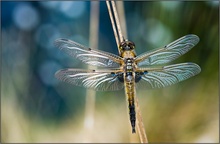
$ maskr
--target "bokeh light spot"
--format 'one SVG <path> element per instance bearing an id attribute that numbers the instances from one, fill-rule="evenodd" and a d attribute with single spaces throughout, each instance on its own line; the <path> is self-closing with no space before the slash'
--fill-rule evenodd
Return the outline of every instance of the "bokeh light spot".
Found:
<path id="1" fill-rule="evenodd" d="M 215 7 L 219 7 L 219 1 L 217 0 L 209 0 L 211 1 L 206 1 L 206 3 L 210 6 Z"/>
<path id="2" fill-rule="evenodd" d="M 51 24 L 43 24 L 45 25 L 41 25 L 37 30 L 35 37 L 36 42 L 42 47 L 45 48 L 50 49 L 55 47 L 54 45 L 54 41 L 55 39 L 60 37 L 60 33 L 59 32 L 55 26 Z"/>
<path id="3" fill-rule="evenodd" d="M 67 17 L 73 18 L 77 18 L 81 16 L 84 12 L 86 7 L 85 5 L 86 3 L 82 1 L 68 1 L 64 2 L 61 2 L 60 5 L 60 11 L 64 13 Z"/>
<path id="4" fill-rule="evenodd" d="M 155 19 L 152 18 L 145 21 L 147 22 L 143 25 L 145 26 L 143 27 L 150 28 L 150 29 L 144 31 L 147 31 L 147 35 L 145 40 L 152 44 L 152 45 L 156 47 L 160 47 L 166 45 L 170 42 L 171 42 L 172 38 L 172 34 L 170 30 L 162 23 L 159 20 Z M 144 34 L 146 35 L 145 32 Z"/>
<path id="5" fill-rule="evenodd" d="M 162 6 L 163 7 L 168 10 L 174 10 L 180 6 L 182 2 L 180 1 L 161 1 L 160 3 Z"/>
<path id="6" fill-rule="evenodd" d="M 39 70 L 39 74 L 40 78 L 43 82 L 44 83 L 47 85 L 55 85 L 59 82 L 58 81 L 55 77 L 54 74 L 55 74 L 57 70 L 61 69 L 61 66 L 55 62 L 53 61 L 49 61 L 49 60 L 45 62 L 40 66 Z"/>
<path id="7" fill-rule="evenodd" d="M 59 7 L 60 3 L 60 1 L 41 1 L 40 4 L 46 8 L 55 9 Z"/>
<path id="8" fill-rule="evenodd" d="M 39 22 L 39 15 L 36 9 L 33 7 L 27 4 L 22 4 L 18 5 L 15 9 L 13 13 L 13 18 L 14 22 L 18 28 L 19 27 L 20 29 L 27 30 L 31 30 L 36 27 L 36 26 Z"/>

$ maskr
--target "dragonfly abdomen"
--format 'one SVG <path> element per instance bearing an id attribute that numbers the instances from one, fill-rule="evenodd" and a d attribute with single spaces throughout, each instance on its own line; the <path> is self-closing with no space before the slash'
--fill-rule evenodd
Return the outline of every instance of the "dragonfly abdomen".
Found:
<path id="1" fill-rule="evenodd" d="M 128 101 L 129 106 L 128 104 L 130 119 L 130 120 L 132 128 L 132 133 L 135 133 L 136 132 L 135 129 L 136 116 L 135 107 L 134 101 L 135 89 L 135 73 L 133 72 L 126 72 L 124 75 L 124 77 L 125 91 Z"/>

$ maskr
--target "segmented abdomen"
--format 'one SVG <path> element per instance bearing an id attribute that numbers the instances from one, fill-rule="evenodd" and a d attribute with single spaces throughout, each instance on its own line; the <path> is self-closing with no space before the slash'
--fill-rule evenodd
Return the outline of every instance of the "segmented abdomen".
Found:
<path id="1" fill-rule="evenodd" d="M 135 124 L 136 118 L 135 107 L 134 103 L 135 87 L 135 73 L 133 72 L 127 72 L 124 74 L 124 78 L 125 90 L 126 96 L 128 100 L 128 102 L 129 106 L 128 104 L 129 110 L 130 120 L 132 128 L 132 133 L 135 133 Z"/>

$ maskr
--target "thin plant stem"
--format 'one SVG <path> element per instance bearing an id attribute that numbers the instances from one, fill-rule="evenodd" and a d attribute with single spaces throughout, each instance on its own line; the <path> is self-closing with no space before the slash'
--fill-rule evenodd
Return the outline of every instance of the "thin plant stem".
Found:
<path id="1" fill-rule="evenodd" d="M 148 141 L 144 126 L 142 119 L 142 117 L 139 105 L 138 100 L 136 96 L 136 91 L 135 93 L 135 98 L 134 96 L 135 104 L 136 113 L 137 121 L 137 128 L 139 136 L 139 138 L 142 144 L 143 143 L 148 143 Z M 115 33 L 115 37 L 116 41 L 118 44 L 117 40 L 119 35 L 120 41 L 121 42 L 122 42 L 124 37 L 123 37 L 121 29 L 119 20 L 116 8 L 115 2 L 113 1 L 111 1 L 113 11 L 114 15 L 114 19 L 115 18 L 114 20 L 112 14 L 109 3 L 107 0 L 106 3 L 107 4 L 110 17 L 112 25 L 112 27 L 115 27 L 115 25 L 114 21 L 115 20 L 117 26 L 117 31 L 118 32 L 113 32 L 118 34 L 117 37 Z M 121 19 L 126 27 L 125 17 L 124 14 L 119 15 L 124 18 L 121 18 Z M 127 35 L 126 28 L 124 30 L 126 35 Z M 113 28 L 114 31 L 115 31 L 114 29 L 116 28 Z M 122 4 L 121 6 L 123 6 Z"/>
<path id="2" fill-rule="evenodd" d="M 115 19 L 116 24 L 119 37 L 121 43 L 123 41 L 123 37 L 121 29 L 120 22 L 118 16 L 117 9 L 116 11 L 116 6 L 114 1 L 111 1 L 112 6 L 113 10 L 113 12 Z"/>
<path id="3" fill-rule="evenodd" d="M 84 142 L 91 142 L 93 138 L 93 130 L 92 132 L 94 125 L 94 119 L 95 103 L 96 93 L 94 90 L 88 89 L 86 91 L 86 98 L 85 111 L 84 128 L 87 134 Z M 90 25 L 90 33 L 89 40 L 90 44 L 89 44 L 93 49 L 98 48 L 98 36 L 99 18 L 99 1 L 92 1 L 91 4 Z M 91 69 L 91 66 L 88 66 L 88 69 Z"/>
<path id="4" fill-rule="evenodd" d="M 116 4 L 117 8 L 120 21 L 122 33 L 125 39 L 127 39 L 128 35 L 127 37 L 127 29 L 125 17 L 124 8 L 123 2 L 124 3 L 123 1 L 116 1 Z"/>
<path id="5" fill-rule="evenodd" d="M 108 10 L 111 22 L 113 30 L 117 45 L 118 48 L 119 46 L 119 39 L 115 24 L 111 9 L 109 1 L 106 1 L 106 3 Z M 120 50 L 118 49 L 119 54 L 120 54 Z"/>
<path id="6" fill-rule="evenodd" d="M 141 143 L 148 143 L 148 141 L 144 126 L 142 118 L 141 112 L 138 101 L 138 99 L 135 95 L 135 99 L 134 97 L 135 101 L 136 114 L 137 120 L 137 128 L 139 135 L 139 136 Z"/>

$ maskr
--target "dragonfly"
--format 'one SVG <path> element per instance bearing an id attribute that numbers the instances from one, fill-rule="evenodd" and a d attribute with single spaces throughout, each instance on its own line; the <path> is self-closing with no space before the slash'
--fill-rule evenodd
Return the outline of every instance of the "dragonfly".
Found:
<path id="1" fill-rule="evenodd" d="M 120 90 L 124 89 L 128 104 L 131 128 L 132 128 L 132 133 L 136 133 L 135 127 L 136 123 L 135 100 L 136 88 L 143 88 L 147 90 L 157 88 L 161 88 L 172 85 L 187 79 L 194 76 L 198 74 L 201 70 L 200 66 L 194 63 L 190 62 L 168 65 L 164 65 L 174 60 L 187 52 L 199 42 L 199 37 L 193 34 L 189 34 L 178 39 L 163 47 L 151 50 L 143 53 L 137 56 L 135 50 L 135 45 L 132 41 L 124 40 L 120 43 L 119 48 L 120 54 L 118 55 L 111 53 L 103 51 L 90 48 L 68 39 L 59 39 L 55 40 L 55 46 L 56 46 L 71 56 L 82 61 L 84 63 L 95 66 L 100 67 L 99 69 L 94 69 L 92 70 L 69 68 L 59 70 L 55 73 L 55 77 L 60 80 L 77 86 L 82 86 L 86 88 L 91 88 L 97 91 L 113 91 Z"/>

